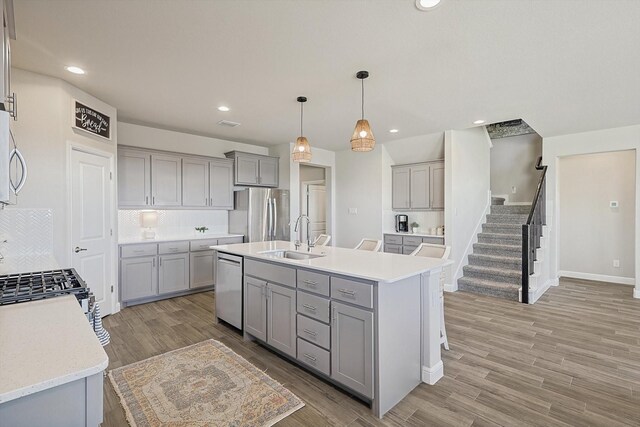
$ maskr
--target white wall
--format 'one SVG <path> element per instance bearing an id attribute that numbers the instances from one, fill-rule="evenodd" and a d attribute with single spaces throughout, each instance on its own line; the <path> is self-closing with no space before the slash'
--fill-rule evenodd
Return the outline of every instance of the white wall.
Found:
<path id="1" fill-rule="evenodd" d="M 558 171 L 559 223 L 559 266 L 561 276 L 576 277 L 608 278 L 613 281 L 634 283 L 635 271 L 634 231 L 635 223 L 635 150 L 621 151 L 564 157 L 560 159 Z M 618 201 L 619 207 L 611 209 L 610 201 Z M 619 260 L 620 264 L 617 268 L 613 266 L 613 259 Z"/>
<path id="2" fill-rule="evenodd" d="M 16 140 L 28 164 L 28 177 L 26 183 L 19 196 L 17 206 L 6 209 L 51 209 L 53 222 L 52 253 L 62 267 L 71 266 L 71 259 L 69 195 L 70 189 L 67 184 L 68 157 L 70 144 L 100 150 L 115 155 L 118 138 L 118 129 L 116 109 L 59 79 L 54 78 L 18 69 L 12 69 L 12 85 L 19 98 L 19 120 L 11 124 Z M 73 98 L 110 116 L 112 137 L 111 142 L 72 128 L 73 106 Z M 8 239 L 20 239 L 24 237 L 20 229 L 14 229 Z M 116 226 L 116 206 L 114 202 L 113 211 L 114 229 Z"/>
<path id="3" fill-rule="evenodd" d="M 574 155 L 627 150 L 635 150 L 635 165 L 640 164 L 640 125 L 594 131 L 547 138 L 543 138 L 543 163 L 548 166 L 547 175 L 547 207 L 548 221 L 552 221 L 559 216 L 558 197 L 558 166 L 561 158 Z M 635 218 L 634 239 L 635 261 L 634 272 L 640 271 L 640 215 L 636 214 L 640 211 L 640 168 L 635 169 Z M 550 279 L 554 280 L 558 278 L 559 264 L 559 226 L 550 228 L 549 248 L 550 252 Z M 634 296 L 640 298 L 640 287 L 636 278 L 636 285 Z"/>
<path id="4" fill-rule="evenodd" d="M 446 131 L 445 136 L 445 241 L 452 249 L 450 258 L 455 262 L 451 270 L 453 274 L 454 288 L 457 288 L 457 281 L 462 275 L 462 267 L 467 264 L 467 256 L 471 252 L 473 243 L 477 241 L 477 234 L 485 218 L 490 202 L 490 150 L 491 142 L 485 127 L 476 127 L 471 129 L 456 131 Z"/>
<path id="5" fill-rule="evenodd" d="M 540 174 L 534 167 L 538 159 L 542 154 L 542 138 L 537 134 L 530 134 L 491 140 L 494 146 L 491 150 L 491 190 L 493 195 L 507 195 L 509 202 L 526 202 L 531 203 L 535 194 Z M 516 187 L 516 193 L 512 193 L 512 187 Z"/>

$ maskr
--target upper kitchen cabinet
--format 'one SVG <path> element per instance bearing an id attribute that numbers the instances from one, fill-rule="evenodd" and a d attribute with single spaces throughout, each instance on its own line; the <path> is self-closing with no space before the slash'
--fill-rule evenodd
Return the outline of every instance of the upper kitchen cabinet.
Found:
<path id="1" fill-rule="evenodd" d="M 209 206 L 209 194 L 210 190 L 209 169 L 209 163 L 206 159 L 192 158 L 184 158 L 182 165 L 182 206 L 191 207 L 205 207 Z"/>
<path id="2" fill-rule="evenodd" d="M 218 209 L 225 209 L 232 210 L 234 206 L 233 187 L 233 162 L 228 160 L 218 159 L 220 160 L 213 160 L 209 162 L 210 180 L 209 206 Z"/>
<path id="3" fill-rule="evenodd" d="M 392 166 L 392 208 L 396 210 L 444 210 L 444 161 L 437 161 L 417 164 L 403 165 Z"/>
<path id="4" fill-rule="evenodd" d="M 148 207 L 151 203 L 151 155 L 149 152 L 134 150 L 126 148 L 118 148 L 118 198 L 120 207 Z"/>
<path id="5" fill-rule="evenodd" d="M 182 157 L 163 154 L 151 154 L 152 164 L 151 173 L 152 199 L 152 205 L 159 207 L 173 207 L 182 205 Z"/>
<path id="6" fill-rule="evenodd" d="M 13 0 L 0 0 L 0 4 L 3 12 L 2 57 L 2 67 L 0 70 L 0 102 L 3 105 L 1 109 L 10 113 L 11 117 L 17 120 L 17 108 L 16 97 L 11 88 L 11 44 L 10 40 L 16 40 L 14 16 L 13 11 Z"/>
<path id="7" fill-rule="evenodd" d="M 279 169 L 279 157 L 274 157 L 234 151 L 224 154 L 229 158 L 233 158 L 235 165 L 234 184 L 238 186 L 278 187 Z"/>

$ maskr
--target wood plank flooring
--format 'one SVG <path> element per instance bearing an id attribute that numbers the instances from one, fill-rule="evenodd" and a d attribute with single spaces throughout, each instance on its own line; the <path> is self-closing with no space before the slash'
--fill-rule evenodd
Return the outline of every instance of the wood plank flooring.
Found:
<path id="1" fill-rule="evenodd" d="M 443 353 L 445 376 L 434 386 L 420 385 L 381 420 L 372 417 L 368 407 L 339 390 L 254 343 L 243 342 L 239 334 L 222 325 L 213 325 L 214 295 L 209 292 L 128 308 L 104 319 L 104 325 L 111 332 L 112 342 L 106 347 L 111 369 L 211 338 L 219 340 L 279 381 L 306 402 L 306 406 L 280 422 L 279 426 L 509 426 L 609 426 L 640 426 L 640 300 L 632 300 L 633 287 L 584 281 L 562 280 L 560 286 L 549 290 L 535 305 L 527 306 L 514 302 L 461 292 L 445 294 L 447 328 L 451 350 Z M 108 379 L 105 383 L 105 418 L 103 426 L 127 426 L 125 415 Z"/>

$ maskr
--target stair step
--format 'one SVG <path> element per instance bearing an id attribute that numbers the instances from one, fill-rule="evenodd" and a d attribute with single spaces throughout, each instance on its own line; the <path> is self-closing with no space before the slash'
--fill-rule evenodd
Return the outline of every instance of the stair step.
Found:
<path id="1" fill-rule="evenodd" d="M 521 224 L 519 225 L 525 224 L 528 218 L 528 214 L 496 214 L 492 213 L 487 215 L 486 222 L 489 223 L 498 223 L 517 224 Z"/>
<path id="2" fill-rule="evenodd" d="M 508 256 L 504 256 L 481 254 L 470 254 L 468 258 L 469 260 L 469 265 L 474 265 L 487 267 L 500 268 L 504 268 L 516 270 L 521 270 L 522 262 L 521 257 Z"/>
<path id="3" fill-rule="evenodd" d="M 522 224 L 494 223 L 490 223 L 488 222 L 482 225 L 482 232 L 498 234 L 505 234 L 522 235 Z"/>
<path id="4" fill-rule="evenodd" d="M 494 255 L 505 256 L 521 256 L 522 252 L 522 248 L 521 245 L 508 245 L 502 244 L 482 243 L 481 242 L 473 244 L 473 253 L 476 254 Z"/>
<path id="5" fill-rule="evenodd" d="M 512 283 L 521 283 L 522 274 L 520 270 L 488 267 L 473 265 L 468 265 L 463 267 L 463 271 L 464 277 L 475 278 L 497 282 Z"/>
<path id="6" fill-rule="evenodd" d="M 518 284 L 489 281 L 480 279 L 463 277 L 458 280 L 458 290 L 460 291 L 502 298 L 515 301 L 519 301 L 519 291 L 522 285 Z"/>
<path id="7" fill-rule="evenodd" d="M 497 205 L 491 206 L 491 214 L 529 214 L 531 209 L 531 205 L 530 204 L 526 205 Z"/>
<path id="8" fill-rule="evenodd" d="M 510 245 L 522 245 L 522 236 L 517 234 L 510 234 L 488 233 L 483 232 L 478 234 L 478 242 L 483 243 L 490 243 Z"/>

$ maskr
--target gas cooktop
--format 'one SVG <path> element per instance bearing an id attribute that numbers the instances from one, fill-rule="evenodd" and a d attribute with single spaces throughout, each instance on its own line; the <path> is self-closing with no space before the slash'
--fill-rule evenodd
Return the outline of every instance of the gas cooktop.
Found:
<path id="1" fill-rule="evenodd" d="M 76 296 L 78 300 L 88 299 L 89 295 L 89 290 L 84 282 L 73 268 L 68 269 L 61 269 L 46 271 L 5 275 L 0 275 L 0 305 L 32 301 L 47 298 L 71 294 Z"/>

